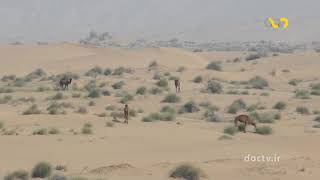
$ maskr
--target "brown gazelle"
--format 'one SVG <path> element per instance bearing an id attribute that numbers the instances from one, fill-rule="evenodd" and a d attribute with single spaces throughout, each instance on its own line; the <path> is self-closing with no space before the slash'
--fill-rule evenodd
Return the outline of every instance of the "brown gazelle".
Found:
<path id="1" fill-rule="evenodd" d="M 181 92 L 180 80 L 179 79 L 175 79 L 174 82 L 176 90 L 176 92 Z"/>
<path id="2" fill-rule="evenodd" d="M 247 125 L 251 125 L 255 127 L 256 129 L 256 123 L 247 115 L 239 115 L 234 119 L 234 123 L 237 128 L 238 126 L 238 122 L 244 123 L 245 124 L 244 129 L 244 133 L 246 133 L 246 127 Z"/>

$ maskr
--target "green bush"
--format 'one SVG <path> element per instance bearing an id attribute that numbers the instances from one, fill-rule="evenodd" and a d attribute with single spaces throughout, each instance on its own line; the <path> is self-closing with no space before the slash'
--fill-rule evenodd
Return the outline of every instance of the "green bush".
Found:
<path id="1" fill-rule="evenodd" d="M 52 172 L 52 165 L 49 163 L 45 162 L 41 162 L 37 164 L 36 164 L 32 171 L 32 177 L 35 178 L 45 178 L 50 176 Z"/>
<path id="2" fill-rule="evenodd" d="M 6 95 L 8 96 L 5 96 L 1 98 L 0 99 L 0 104 L 5 104 L 9 103 L 12 99 L 12 96 Z"/>
<path id="3" fill-rule="evenodd" d="M 299 106 L 296 108 L 296 112 L 303 115 L 307 115 L 311 113 L 310 112 L 308 108 L 303 106 Z"/>
<path id="4" fill-rule="evenodd" d="M 320 124 L 315 124 L 317 125 L 313 125 L 313 128 L 320 128 Z"/>
<path id="5" fill-rule="evenodd" d="M 260 123 L 274 123 L 274 120 L 279 118 L 276 117 L 279 116 L 278 113 L 270 112 L 264 112 L 262 113 L 254 112 L 250 114 L 250 117 L 254 119 Z"/>
<path id="6" fill-rule="evenodd" d="M 300 84 L 301 80 L 295 79 L 293 79 L 289 81 L 288 84 L 293 86 L 297 86 L 299 82 Z"/>
<path id="7" fill-rule="evenodd" d="M 112 85 L 113 89 L 121 89 L 125 84 L 125 82 L 124 81 L 120 81 L 120 82 L 115 83 Z"/>
<path id="8" fill-rule="evenodd" d="M 33 135 L 47 135 L 48 134 L 47 129 L 43 128 L 36 130 L 33 132 Z"/>
<path id="9" fill-rule="evenodd" d="M 263 135 L 268 135 L 272 134 L 273 131 L 271 127 L 267 126 L 260 126 L 262 127 L 257 127 L 256 129 L 256 133 Z"/>
<path id="10" fill-rule="evenodd" d="M 80 114 L 87 114 L 88 112 L 87 108 L 83 106 L 80 106 L 76 112 Z"/>
<path id="11" fill-rule="evenodd" d="M 182 72 L 186 70 L 186 68 L 182 66 L 178 68 L 177 71 L 178 72 Z"/>
<path id="12" fill-rule="evenodd" d="M 60 133 L 59 129 L 55 128 L 50 128 L 48 132 L 49 132 L 49 134 L 53 135 L 60 134 Z"/>
<path id="13" fill-rule="evenodd" d="M 4 128 L 4 123 L 0 121 L 0 130 Z"/>
<path id="14" fill-rule="evenodd" d="M 106 76 L 108 76 L 112 74 L 112 70 L 109 68 L 107 68 L 105 69 L 103 74 Z"/>
<path id="15" fill-rule="evenodd" d="M 161 94 L 162 94 L 163 90 L 159 88 L 155 87 L 151 89 L 150 88 L 150 93 L 154 95 Z"/>
<path id="16" fill-rule="evenodd" d="M 201 169 L 191 166 L 193 165 L 184 164 L 183 165 L 179 165 L 179 166 L 174 168 L 170 173 L 169 176 L 172 178 L 179 178 L 187 180 L 200 180 L 200 178 L 205 176 Z"/>
<path id="17" fill-rule="evenodd" d="M 38 108 L 38 106 L 34 104 L 35 105 L 30 106 L 28 109 L 23 112 L 23 115 L 27 115 L 40 114 L 41 112 Z"/>
<path id="18" fill-rule="evenodd" d="M 60 174 L 56 174 L 52 176 L 47 180 L 66 180 L 69 179 L 65 176 Z"/>
<path id="19" fill-rule="evenodd" d="M 93 134 L 92 125 L 91 123 L 85 123 L 82 128 L 81 132 L 83 133 L 81 134 L 90 135 L 88 134 Z"/>
<path id="20" fill-rule="evenodd" d="M 159 64 L 155 61 L 153 61 L 148 65 L 149 69 L 156 68 L 158 65 Z"/>
<path id="21" fill-rule="evenodd" d="M 295 98 L 300 99 L 310 99 L 309 92 L 305 90 L 298 90 L 296 91 L 295 92 Z"/>
<path id="22" fill-rule="evenodd" d="M 188 101 L 190 102 L 185 103 L 181 108 L 179 112 L 182 113 L 186 113 L 184 112 L 191 113 L 192 113 L 200 111 L 200 110 L 196 102 L 192 101 Z"/>
<path id="23" fill-rule="evenodd" d="M 163 88 L 168 87 L 168 83 L 167 79 L 161 79 L 156 83 L 157 85 L 158 86 Z"/>
<path id="24" fill-rule="evenodd" d="M 235 126 L 231 125 L 229 126 L 228 126 L 224 129 L 224 133 L 226 134 L 233 135 L 237 133 L 238 131 L 238 130 Z"/>
<path id="25" fill-rule="evenodd" d="M 209 63 L 206 67 L 206 69 L 220 71 L 222 70 L 221 62 L 213 62 Z"/>
<path id="26" fill-rule="evenodd" d="M 13 93 L 14 91 L 14 90 L 10 88 L 6 88 L 2 87 L 0 89 L 0 93 Z"/>
<path id="27" fill-rule="evenodd" d="M 259 89 L 264 89 L 264 88 L 269 86 L 268 81 L 263 78 L 259 76 L 256 76 L 252 78 L 247 82 L 251 85 L 252 88 Z"/>
<path id="28" fill-rule="evenodd" d="M 242 99 L 237 99 L 239 100 L 236 100 L 227 108 L 227 112 L 231 114 L 236 114 L 239 110 L 246 109 L 247 105 L 246 104 Z"/>
<path id="29" fill-rule="evenodd" d="M 170 103 L 175 103 L 180 101 L 180 97 L 175 94 L 169 94 L 164 98 L 163 102 Z"/>
<path id="30" fill-rule="evenodd" d="M 19 170 L 15 171 L 6 175 L 4 178 L 4 180 L 28 180 L 29 178 L 29 173 L 27 171 L 23 170 Z"/>
<path id="31" fill-rule="evenodd" d="M 145 86 L 143 86 L 139 87 L 136 91 L 136 94 L 143 95 L 145 95 L 147 90 Z"/>
<path id="32" fill-rule="evenodd" d="M 222 117 L 217 113 L 215 108 L 208 108 L 205 112 L 203 116 L 204 116 L 205 120 L 209 122 L 220 122 L 222 121 Z"/>
<path id="33" fill-rule="evenodd" d="M 130 95 L 131 94 L 127 94 L 123 97 L 122 98 L 120 101 L 120 103 L 125 104 L 129 102 L 130 101 L 134 100 L 134 96 Z"/>
<path id="34" fill-rule="evenodd" d="M 89 91 L 88 96 L 88 97 L 93 98 L 99 98 L 101 95 L 101 93 L 99 89 L 93 89 Z"/>
<path id="35" fill-rule="evenodd" d="M 218 82 L 214 80 L 209 80 L 205 89 L 206 92 L 208 93 L 217 94 L 221 93 L 223 88 L 222 85 Z"/>
<path id="36" fill-rule="evenodd" d="M 200 76 L 196 76 L 193 80 L 194 83 L 199 83 L 203 82 L 203 77 L 199 75 Z"/>
<path id="37" fill-rule="evenodd" d="M 119 67 L 117 68 L 113 71 L 112 75 L 120 76 L 124 74 L 126 71 L 127 70 L 123 67 Z"/>
<path id="38" fill-rule="evenodd" d="M 175 114 L 176 113 L 175 109 L 169 106 L 163 106 L 161 110 L 161 112 L 165 113 L 164 112 Z"/>
<path id="39" fill-rule="evenodd" d="M 287 104 L 285 102 L 281 101 L 277 102 L 273 107 L 275 109 L 280 110 L 284 110 L 286 108 Z"/>
<path id="40" fill-rule="evenodd" d="M 160 73 L 155 73 L 153 77 L 154 80 L 158 80 L 162 79 L 162 75 L 158 74 Z"/>
<path id="41" fill-rule="evenodd" d="M 233 138 L 229 135 L 223 135 L 219 137 L 218 140 L 232 140 Z"/>
<path id="42" fill-rule="evenodd" d="M 94 67 L 85 73 L 85 76 L 96 77 L 99 75 L 103 74 L 103 69 L 101 67 L 97 66 Z"/>
<path id="43" fill-rule="evenodd" d="M 58 93 L 51 97 L 50 99 L 53 100 L 61 100 L 65 98 L 64 94 L 60 92 L 58 92 Z"/>

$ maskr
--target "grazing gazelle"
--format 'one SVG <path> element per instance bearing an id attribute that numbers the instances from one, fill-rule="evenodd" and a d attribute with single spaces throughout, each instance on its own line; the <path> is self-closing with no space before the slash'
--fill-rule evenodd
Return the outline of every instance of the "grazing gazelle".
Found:
<path id="1" fill-rule="evenodd" d="M 256 123 L 247 115 L 239 115 L 234 119 L 234 123 L 237 128 L 238 126 L 238 122 L 241 122 L 245 124 L 244 129 L 244 133 L 246 133 L 246 126 L 249 125 L 253 125 L 256 129 Z"/>

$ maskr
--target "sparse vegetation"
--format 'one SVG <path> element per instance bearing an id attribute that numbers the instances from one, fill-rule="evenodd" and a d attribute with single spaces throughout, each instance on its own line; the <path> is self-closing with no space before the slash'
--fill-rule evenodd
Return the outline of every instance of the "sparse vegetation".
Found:
<path id="1" fill-rule="evenodd" d="M 106 68 L 103 73 L 105 76 L 108 76 L 112 74 L 112 70 L 110 68 Z"/>
<path id="2" fill-rule="evenodd" d="M 295 98 L 300 99 L 310 99 L 309 92 L 305 90 L 296 90 L 295 93 Z"/>
<path id="3" fill-rule="evenodd" d="M 294 86 L 296 86 L 302 81 L 297 79 L 293 79 L 289 81 L 288 84 Z"/>
<path id="4" fill-rule="evenodd" d="M 120 103 L 124 104 L 128 103 L 128 102 L 133 100 L 134 98 L 134 96 L 129 94 L 124 95 L 121 99 L 120 102 Z"/>
<path id="5" fill-rule="evenodd" d="M 258 134 L 265 135 L 269 135 L 273 133 L 273 131 L 271 127 L 267 126 L 260 126 L 262 127 L 257 127 L 256 130 L 257 135 Z"/>
<path id="6" fill-rule="evenodd" d="M 102 75 L 103 73 L 103 69 L 101 68 L 102 67 L 96 66 L 94 67 L 85 73 L 85 76 L 94 77 L 94 78 L 98 76 L 98 75 Z"/>
<path id="7" fill-rule="evenodd" d="M 201 169 L 200 169 L 188 164 L 183 164 L 178 166 L 171 171 L 169 176 L 172 178 L 179 178 L 187 180 L 200 180 L 201 177 L 205 177 L 205 176 Z"/>
<path id="8" fill-rule="evenodd" d="M 192 113 L 200 111 L 200 110 L 196 102 L 192 101 L 190 101 L 186 103 L 180 108 L 179 113 Z"/>
<path id="9" fill-rule="evenodd" d="M 116 83 L 115 83 L 112 85 L 113 89 L 121 89 L 125 84 L 125 82 L 124 81 L 120 81 Z"/>
<path id="10" fill-rule="evenodd" d="M 169 94 L 164 98 L 163 102 L 170 103 L 175 103 L 180 101 L 180 97 L 175 94 Z"/>
<path id="11" fill-rule="evenodd" d="M 227 126 L 224 130 L 223 132 L 226 134 L 232 135 L 232 136 L 236 134 L 238 131 L 238 130 L 235 126 L 231 125 L 229 126 Z"/>
<path id="12" fill-rule="evenodd" d="M 37 164 L 36 164 L 32 171 L 32 177 L 35 178 L 45 178 L 50 176 L 52 172 L 52 165 L 50 163 L 46 162 L 41 162 Z"/>
<path id="13" fill-rule="evenodd" d="M 158 87 L 160 87 L 164 88 L 168 87 L 168 83 L 167 79 L 163 79 L 165 78 L 161 79 L 156 83 Z"/>
<path id="14" fill-rule="evenodd" d="M 218 82 L 214 80 L 209 80 L 206 87 L 204 91 L 208 93 L 214 94 L 218 94 L 222 92 L 222 88 L 223 88 L 221 84 Z"/>
<path id="15" fill-rule="evenodd" d="M 31 106 L 30 107 L 22 113 L 24 114 L 22 115 L 28 115 L 41 114 L 41 111 L 39 110 L 37 105 L 35 104 Z"/>
<path id="16" fill-rule="evenodd" d="M 101 93 L 99 89 L 93 89 L 89 91 L 88 96 L 90 98 L 99 98 L 101 95 Z"/>
<path id="17" fill-rule="evenodd" d="M 193 80 L 194 83 L 199 83 L 203 82 L 203 77 L 199 75 L 200 76 L 196 76 Z"/>
<path id="18" fill-rule="evenodd" d="M 136 94 L 143 95 L 145 95 L 147 91 L 146 87 L 144 86 L 139 87 L 136 91 Z"/>
<path id="19" fill-rule="evenodd" d="M 27 180 L 29 179 L 29 175 L 28 171 L 22 170 L 19 170 L 15 171 L 6 175 L 4 178 L 4 180 Z"/>
<path id="20" fill-rule="evenodd" d="M 273 122 L 277 119 L 279 119 L 279 114 L 274 112 L 264 112 L 260 113 L 256 112 L 254 112 L 250 114 L 250 117 L 254 119 L 260 123 L 275 123 Z"/>
<path id="21" fill-rule="evenodd" d="M 151 89 L 150 90 L 149 92 L 154 95 L 161 94 L 162 94 L 163 90 L 159 88 L 155 87 Z"/>
<path id="22" fill-rule="evenodd" d="M 259 89 L 263 89 L 269 86 L 268 81 L 263 78 L 259 76 L 256 76 L 252 78 L 247 82 L 251 85 L 252 88 Z"/>
<path id="23" fill-rule="evenodd" d="M 220 71 L 222 70 L 221 62 L 214 62 L 216 61 L 209 63 L 206 67 L 206 69 Z"/>
<path id="24" fill-rule="evenodd" d="M 76 112 L 80 114 L 87 114 L 88 112 L 87 108 L 83 106 L 80 106 Z"/>
<path id="25" fill-rule="evenodd" d="M 284 110 L 287 106 L 287 104 L 285 102 L 281 101 L 277 102 L 273 107 L 275 109 L 280 110 Z"/>
<path id="26" fill-rule="evenodd" d="M 302 106 L 298 106 L 296 109 L 296 112 L 303 115 L 309 115 L 310 113 L 309 109 L 306 107 Z"/>
<path id="27" fill-rule="evenodd" d="M 83 133 L 81 134 L 90 135 L 88 134 L 93 134 L 92 125 L 91 123 L 85 123 L 82 128 L 81 132 Z"/>
<path id="28" fill-rule="evenodd" d="M 227 112 L 231 114 L 236 114 L 239 110 L 246 109 L 247 105 L 246 104 L 242 99 L 237 99 L 239 100 L 236 100 L 227 108 Z"/>

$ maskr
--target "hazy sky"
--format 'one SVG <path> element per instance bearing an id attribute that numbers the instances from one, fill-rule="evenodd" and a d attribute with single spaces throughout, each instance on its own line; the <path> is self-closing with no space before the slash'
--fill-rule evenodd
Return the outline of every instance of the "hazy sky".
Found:
<path id="1" fill-rule="evenodd" d="M 117 36 L 133 38 L 154 38 L 169 39 L 175 37 L 182 38 L 188 40 L 218 40 L 222 41 L 243 40 L 274 40 L 305 41 L 320 40 L 320 0 L 0 0 L 0 43 L 18 40 L 25 41 L 62 41 L 77 40 L 85 36 L 90 30 L 94 30 L 98 32 L 109 32 Z M 285 30 L 274 30 L 265 26 L 264 22 L 269 17 L 286 17 L 290 20 L 289 28 Z"/>

